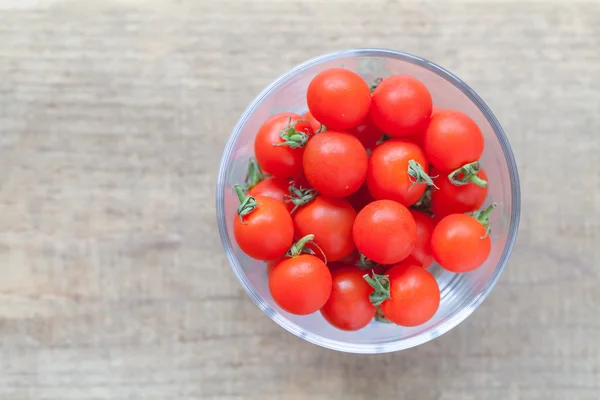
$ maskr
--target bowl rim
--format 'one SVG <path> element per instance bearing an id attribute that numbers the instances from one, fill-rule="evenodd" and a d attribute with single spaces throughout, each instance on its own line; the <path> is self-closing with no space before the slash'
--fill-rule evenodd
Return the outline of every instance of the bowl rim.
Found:
<path id="1" fill-rule="evenodd" d="M 325 348 L 345 352 L 367 354 L 392 352 L 414 347 L 434 339 L 456 327 L 478 308 L 491 292 L 505 268 L 516 240 L 519 224 L 521 203 L 519 178 L 515 158 L 505 133 L 492 111 L 475 91 L 462 80 L 444 68 L 424 58 L 407 53 L 383 48 L 356 48 L 332 52 L 312 58 L 294 67 L 276 79 L 254 98 L 245 110 L 235 126 L 225 147 L 218 172 L 216 194 L 216 205 L 219 233 L 231 267 L 246 292 L 255 304 L 270 318 L 280 326 L 291 333 L 309 342 Z M 225 213 L 224 195 L 225 191 L 224 182 L 230 168 L 233 148 L 245 124 L 265 98 L 284 84 L 302 72 L 321 63 L 352 57 L 378 57 L 395 59 L 411 63 L 427 69 L 451 83 L 471 100 L 480 110 L 494 131 L 501 146 L 508 166 L 511 191 L 511 211 L 509 228 L 505 245 L 499 261 L 483 289 L 461 309 L 436 327 L 408 338 L 386 343 L 348 343 L 340 340 L 330 339 L 306 330 L 288 319 L 270 306 L 256 290 L 247 278 L 235 254 L 228 234 Z"/>

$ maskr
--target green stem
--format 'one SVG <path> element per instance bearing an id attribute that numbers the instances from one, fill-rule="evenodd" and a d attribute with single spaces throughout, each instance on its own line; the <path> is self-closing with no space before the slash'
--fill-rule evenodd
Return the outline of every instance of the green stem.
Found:
<path id="1" fill-rule="evenodd" d="M 408 168 L 407 172 L 409 176 L 413 178 L 412 183 L 415 184 L 425 184 L 428 186 L 432 186 L 439 189 L 435 184 L 430 176 L 426 173 L 421 165 L 416 161 L 411 159 L 408 163 Z"/>
<path id="2" fill-rule="evenodd" d="M 486 229 L 486 234 L 482 237 L 484 238 L 489 235 L 491 231 L 491 227 L 489 217 L 493 210 L 497 207 L 497 203 L 494 202 L 484 210 L 476 211 L 470 215 L 483 225 Z"/>
<path id="3" fill-rule="evenodd" d="M 284 196 L 284 201 L 289 203 L 290 201 L 294 206 L 290 213 L 294 213 L 298 208 L 307 204 L 313 200 L 316 197 L 317 193 L 315 189 L 305 189 L 301 187 L 297 188 L 295 187 L 293 182 L 290 182 L 289 190 L 289 194 Z"/>
<path id="4" fill-rule="evenodd" d="M 368 273 L 362 276 L 367 282 L 374 290 L 369 297 L 372 304 L 376 306 L 380 306 L 383 302 L 391 298 L 390 293 L 390 286 L 389 277 L 386 275 L 372 274 L 372 278 Z"/>
<path id="5" fill-rule="evenodd" d="M 356 265 L 359 269 L 364 270 L 371 270 L 380 266 L 380 264 L 374 261 L 369 259 L 361 253 L 359 259 L 356 263 Z"/>
<path id="6" fill-rule="evenodd" d="M 236 184 L 234 188 L 240 202 L 240 206 L 238 207 L 237 212 L 241 222 L 245 224 L 243 220 L 243 217 L 249 214 L 254 211 L 254 210 L 258 204 L 253 196 L 246 196 L 241 186 Z"/>
<path id="7" fill-rule="evenodd" d="M 263 172 L 260 166 L 255 158 L 250 158 L 249 162 L 247 174 L 245 180 L 245 190 L 247 191 L 269 176 Z"/>
<path id="8" fill-rule="evenodd" d="M 314 239 L 314 234 L 310 234 L 303 237 L 291 246 L 287 254 L 288 257 L 295 257 L 301 254 L 303 250 L 305 245 L 313 241 Z"/>
<path id="9" fill-rule="evenodd" d="M 280 146 L 287 146 L 293 149 L 297 148 L 304 147 L 309 138 L 308 134 L 304 132 L 296 130 L 295 127 L 298 122 L 308 122 L 303 120 L 297 120 L 292 123 L 289 117 L 288 123 L 284 129 L 280 133 L 280 138 L 284 141 L 282 142 L 273 144 L 273 146 L 279 147 Z"/>
<path id="10" fill-rule="evenodd" d="M 448 175 L 448 179 L 456 186 L 465 185 L 471 183 L 481 187 L 487 187 L 488 183 L 484 180 L 478 177 L 477 175 L 480 170 L 480 165 L 478 161 L 468 163 L 455 170 Z"/>
<path id="11" fill-rule="evenodd" d="M 286 257 L 291 258 L 295 257 L 301 254 L 306 254 L 315 255 L 314 251 L 304 246 L 310 243 L 319 250 L 323 258 L 324 263 L 327 264 L 327 258 L 325 254 L 321 248 L 314 242 L 314 234 L 308 234 L 302 238 L 292 245 L 286 254 Z"/>

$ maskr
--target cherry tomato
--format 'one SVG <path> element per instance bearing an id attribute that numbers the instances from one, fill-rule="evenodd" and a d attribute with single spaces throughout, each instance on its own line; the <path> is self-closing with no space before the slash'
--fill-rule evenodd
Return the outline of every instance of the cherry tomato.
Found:
<path id="1" fill-rule="evenodd" d="M 391 139 L 380 144 L 373 151 L 368 161 L 367 182 L 370 193 L 377 199 L 386 199 L 396 201 L 406 206 L 410 206 L 418 201 L 426 190 L 427 184 L 417 183 L 418 175 L 409 176 L 409 161 L 413 159 L 421 168 L 423 173 L 427 175 L 429 168 L 429 164 L 422 150 L 415 143 L 401 139 Z"/>
<path id="2" fill-rule="evenodd" d="M 445 269 L 450 271 L 459 273 L 472 271 L 484 263 L 489 255 L 491 248 L 491 240 L 488 234 L 486 226 L 479 220 L 469 215 L 463 214 L 451 214 L 439 220 L 441 221 L 434 228 L 431 238 L 431 246 L 434 259 Z"/>
<path id="3" fill-rule="evenodd" d="M 314 133 L 309 123 L 299 115 L 295 114 L 290 116 L 290 113 L 284 113 L 269 118 L 260 128 L 256 136 L 254 144 L 255 155 L 258 162 L 263 169 L 268 173 L 276 177 L 283 178 L 290 178 L 298 174 L 302 167 L 302 158 L 306 142 L 310 137 Z"/>
<path id="4" fill-rule="evenodd" d="M 383 134 L 373 123 L 369 117 L 367 116 L 363 122 L 357 126 L 348 130 L 348 132 L 357 137 L 363 146 L 367 149 L 373 149 Z"/>
<path id="5" fill-rule="evenodd" d="M 431 248 L 431 237 L 434 227 L 434 223 L 432 219 L 428 214 L 414 210 L 410 210 L 411 213 L 416 223 L 416 241 L 414 250 L 411 253 L 403 262 L 418 265 L 424 268 L 428 268 L 433 262 L 433 258 Z"/>
<path id="6" fill-rule="evenodd" d="M 425 133 L 424 142 L 424 147 L 428 160 L 440 171 L 446 173 L 455 170 L 468 163 L 478 160 L 483 152 L 484 146 L 484 139 L 480 129 L 472 119 L 462 112 L 453 110 L 441 110 L 432 118 Z"/>
<path id="7" fill-rule="evenodd" d="M 377 309 L 370 301 L 369 296 L 373 291 L 372 287 L 362 278 L 365 272 L 353 266 L 346 266 L 337 269 L 332 272 L 332 288 L 330 297 L 321 309 L 321 313 L 326 320 L 334 326 L 343 330 L 352 331 L 360 329 L 364 327 L 372 321 Z"/>
<path id="8" fill-rule="evenodd" d="M 416 222 L 406 207 L 396 202 L 389 200 L 379 200 L 369 204 L 358 213 L 353 226 L 353 236 L 357 249 L 369 259 L 381 264 L 394 264 L 404 259 L 413 251 L 416 241 Z"/>
<path id="9" fill-rule="evenodd" d="M 390 298 L 382 303 L 380 307 L 385 317 L 390 321 L 398 325 L 410 327 L 420 325 L 426 322 L 433 317 L 439 308 L 440 300 L 440 289 L 433 275 L 419 266 L 405 263 L 394 266 L 386 272 L 389 278 L 389 290 Z"/>
<path id="10" fill-rule="evenodd" d="M 286 207 L 288 211 L 292 210 L 294 206 L 292 203 L 285 201 L 285 197 L 289 192 L 289 181 L 279 178 L 271 177 L 267 177 L 252 187 L 248 192 L 248 194 L 255 197 L 258 196 L 265 196 L 279 201 Z"/>
<path id="11" fill-rule="evenodd" d="M 305 315 L 310 314 L 322 308 L 329 298 L 332 287 L 331 273 L 323 261 L 312 255 L 302 254 L 291 258 L 284 258 L 275 264 L 269 276 L 269 289 L 274 300 L 281 308 L 290 313 L 298 315 Z"/>
<path id="12" fill-rule="evenodd" d="M 328 198 L 324 196 L 317 196 L 313 201 L 297 209 L 294 214 L 293 219 L 296 235 L 298 237 L 303 237 L 309 234 L 314 234 L 314 242 L 324 253 L 328 261 L 337 261 L 351 254 L 355 248 L 352 235 L 353 224 L 356 217 L 356 212 L 353 208 L 346 200 L 342 199 Z M 314 248 L 309 245 L 314 251 L 319 256 L 319 250 Z"/>
<path id="13" fill-rule="evenodd" d="M 323 71 L 316 75 L 310 83 L 307 92 L 307 104 L 312 115 L 329 129 L 340 130 L 348 129 L 359 125 L 365 118 L 369 111 L 371 96 L 369 86 L 359 75 L 349 70 L 341 68 L 332 68 Z"/>
<path id="14" fill-rule="evenodd" d="M 354 209 L 358 212 L 367 205 L 375 200 L 371 194 L 368 188 L 366 181 L 356 192 L 345 198 L 352 205 Z"/>
<path id="15" fill-rule="evenodd" d="M 314 132 L 320 132 L 322 125 L 312 114 L 309 110 L 308 113 L 307 111 L 303 116 L 303 118 L 309 122 Z"/>
<path id="16" fill-rule="evenodd" d="M 486 200 L 488 193 L 488 187 L 481 187 L 474 183 L 457 186 L 452 183 L 444 173 L 439 173 L 434 170 L 431 174 L 438 177 L 433 179 L 437 189 L 432 191 L 431 196 L 431 211 L 437 216 L 444 216 L 456 213 L 465 213 L 474 211 L 480 208 Z M 482 180 L 487 181 L 488 177 L 484 169 L 480 169 L 476 176 Z"/>
<path id="17" fill-rule="evenodd" d="M 345 197 L 357 191 L 363 183 L 366 178 L 368 158 L 365 149 L 357 138 L 347 133 L 327 130 L 314 136 L 307 144 L 304 151 L 303 162 L 304 172 L 309 182 L 317 191 L 326 196 L 338 198 Z"/>
<path id="18" fill-rule="evenodd" d="M 242 251 L 253 258 L 261 260 L 271 260 L 279 258 L 285 254 L 293 242 L 294 232 L 292 217 L 283 204 L 278 201 L 266 196 L 246 197 L 239 186 L 236 186 L 236 191 L 242 203 L 234 220 L 233 226 L 235 239 Z"/>
<path id="19" fill-rule="evenodd" d="M 432 98 L 426 86 L 417 79 L 404 75 L 396 75 L 384 79 L 373 92 L 369 114 L 373 122 L 381 131 L 394 137 L 404 137 L 414 135 L 424 131 L 429 121 L 432 110 Z"/>

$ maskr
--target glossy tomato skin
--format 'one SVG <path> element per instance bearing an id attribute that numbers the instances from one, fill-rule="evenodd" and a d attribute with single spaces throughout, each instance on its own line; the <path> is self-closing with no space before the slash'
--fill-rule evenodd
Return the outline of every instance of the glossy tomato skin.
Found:
<path id="1" fill-rule="evenodd" d="M 278 178 L 290 178 L 299 173 L 302 168 L 303 147 L 292 148 L 288 146 L 275 146 L 284 142 L 280 134 L 290 123 L 294 124 L 296 130 L 303 132 L 310 136 L 314 133 L 309 123 L 301 116 L 297 114 L 287 113 L 277 115 L 273 116 L 263 123 L 256 136 L 254 144 L 255 155 L 258 162 L 264 171 Z"/>
<path id="2" fill-rule="evenodd" d="M 371 107 L 369 113 L 370 118 L 379 129 L 393 137 L 405 137 L 421 133 L 426 129 L 432 110 L 432 98 L 426 86 L 415 78 L 405 75 L 396 75 L 384 79 L 377 87 L 373 93 Z"/>
<path id="3" fill-rule="evenodd" d="M 440 266 L 449 271 L 459 273 L 472 271 L 483 264 L 489 255 L 491 248 L 491 239 L 489 235 L 486 235 L 486 228 L 478 221 L 469 215 L 463 214 L 450 214 L 440 220 L 435 227 L 431 237 L 432 254 Z"/>
<path id="4" fill-rule="evenodd" d="M 349 70 L 341 68 L 331 68 L 318 73 L 309 84 L 307 92 L 307 104 L 312 115 L 329 129 L 343 130 L 355 127 L 363 121 L 368 113 L 371 100 L 370 89 L 366 82 L 357 74 Z"/>
<path id="5" fill-rule="evenodd" d="M 413 179 L 408 174 L 408 170 L 409 160 L 414 160 L 420 164 L 427 174 L 429 170 L 429 164 L 424 153 L 418 145 L 408 140 L 398 139 L 391 139 L 380 144 L 373 151 L 369 159 L 366 181 L 370 192 L 374 198 L 380 200 L 384 199 L 396 201 L 408 207 L 417 202 L 426 190 L 426 184 L 414 184 Z"/>
<path id="6" fill-rule="evenodd" d="M 328 262 L 336 261 L 348 256 L 354 251 L 355 247 L 353 240 L 352 233 L 353 224 L 356 217 L 356 212 L 352 206 L 344 199 L 328 198 L 322 195 L 316 197 L 313 201 L 301 207 L 295 211 L 293 218 L 296 236 L 298 239 L 310 234 L 314 235 L 314 241 L 324 253 Z M 307 245 L 318 255 L 320 254 L 319 250 Z"/>
<path id="7" fill-rule="evenodd" d="M 347 133 L 327 130 L 316 135 L 307 143 L 304 153 L 303 160 L 304 173 L 309 183 L 320 193 L 329 197 L 340 198 L 348 196 L 358 190 L 364 182 L 367 172 L 368 157 L 365 148 L 356 137 Z"/>
<path id="8" fill-rule="evenodd" d="M 421 266 L 421 267 L 428 268 L 433 262 L 433 257 L 431 247 L 431 236 L 435 226 L 433 220 L 430 215 L 416 210 L 410 210 L 411 214 L 415 220 L 417 229 L 415 248 L 411 253 L 403 262 Z"/>
<path id="9" fill-rule="evenodd" d="M 459 186 L 454 185 L 448 178 L 446 174 L 438 173 L 432 170 L 432 175 L 438 175 L 433 179 L 438 189 L 431 191 L 431 210 L 437 216 L 442 217 L 451 214 L 458 213 L 456 214 L 471 212 L 475 211 L 481 208 L 487 197 L 488 193 L 488 187 L 481 187 L 472 183 Z M 477 176 L 487 182 L 488 177 L 484 169 L 480 169 Z"/>
<path id="10" fill-rule="evenodd" d="M 379 200 L 369 204 L 358 213 L 353 226 L 353 237 L 357 249 L 369 259 L 381 264 L 394 264 L 406 258 L 413 251 L 416 241 L 416 224 L 414 219 L 407 208 L 399 203 L 389 200 Z"/>
<path id="11" fill-rule="evenodd" d="M 234 235 L 237 243 L 242 251 L 251 257 L 260 260 L 272 260 L 282 257 L 292 245 L 294 237 L 294 228 L 292 219 L 290 214 L 283 204 L 276 200 L 265 196 L 256 196 L 257 207 L 249 214 L 244 216 L 241 221 L 237 214 L 234 218 Z"/>
<path id="12" fill-rule="evenodd" d="M 371 120 L 368 115 L 359 125 L 355 127 L 348 130 L 349 133 L 357 137 L 361 143 L 366 149 L 370 150 L 374 149 L 377 143 L 381 138 L 383 134 Z"/>
<path id="13" fill-rule="evenodd" d="M 376 312 L 376 308 L 370 301 L 369 296 L 373 291 L 372 287 L 364 280 L 363 276 L 365 272 L 354 266 L 345 266 L 335 269 L 332 273 L 332 290 L 329 299 L 321 309 L 321 313 L 326 320 L 336 328 L 348 331 L 352 331 L 360 329 L 369 324 L 373 319 Z"/>
<path id="14" fill-rule="evenodd" d="M 322 124 L 314 117 L 310 111 L 307 111 L 303 116 L 303 118 L 309 122 L 314 132 L 319 132 L 322 127 Z"/>
<path id="15" fill-rule="evenodd" d="M 291 212 L 294 206 L 291 202 L 285 202 L 285 197 L 289 192 L 289 180 L 272 177 L 268 177 L 263 180 L 251 188 L 248 192 L 248 194 L 254 197 L 259 196 L 264 196 L 272 198 L 280 202 Z"/>
<path id="16" fill-rule="evenodd" d="M 459 168 L 468 163 L 476 161 L 480 158 L 484 148 L 484 139 L 480 129 L 476 123 L 464 113 L 454 110 L 440 110 L 431 120 L 424 135 L 424 149 L 428 159 L 437 169 L 446 174 Z"/>
<path id="17" fill-rule="evenodd" d="M 331 273 L 323 261 L 313 255 L 302 254 L 295 257 L 282 259 L 274 265 L 269 275 L 269 289 L 274 300 L 281 308 L 290 313 L 298 315 L 305 315 L 310 314 L 322 308 L 330 296 L 332 285 Z"/>
<path id="18" fill-rule="evenodd" d="M 385 317 L 392 322 L 398 325 L 409 327 L 421 325 L 433 317 L 439 308 L 440 300 L 440 292 L 438 284 L 432 274 L 419 266 L 406 263 L 402 263 L 395 266 L 387 271 L 390 283 L 390 299 L 383 302 L 380 306 Z"/>

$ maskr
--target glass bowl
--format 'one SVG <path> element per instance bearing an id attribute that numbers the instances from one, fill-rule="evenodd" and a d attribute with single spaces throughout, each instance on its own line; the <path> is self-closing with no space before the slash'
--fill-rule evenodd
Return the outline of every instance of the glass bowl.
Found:
<path id="1" fill-rule="evenodd" d="M 444 69 L 422 58 L 396 51 L 380 49 L 350 49 L 317 57 L 301 64 L 274 81 L 252 101 L 233 130 L 223 154 L 217 181 L 216 207 L 220 236 L 233 271 L 252 300 L 273 320 L 282 327 L 297 336 L 312 343 L 335 350 L 356 353 L 380 353 L 403 350 L 430 341 L 455 327 L 475 310 L 490 293 L 505 267 L 517 235 L 520 210 L 520 190 L 516 164 L 507 139 L 498 121 L 480 97 L 460 79 Z M 342 67 L 358 72 L 369 84 L 376 78 L 399 74 L 408 74 L 420 80 L 429 88 L 435 105 L 443 109 L 448 108 L 457 109 L 467 114 L 477 122 L 485 137 L 485 148 L 481 161 L 486 170 L 490 183 L 487 203 L 494 201 L 499 205 L 492 215 L 492 251 L 485 264 L 470 273 L 456 274 L 446 271 L 435 265 L 429 269 L 437 279 L 441 292 L 441 302 L 438 312 L 431 320 L 421 326 L 408 328 L 374 321 L 361 330 L 350 332 L 340 330 L 327 323 L 319 312 L 306 316 L 298 316 L 287 313 L 276 305 L 269 293 L 265 263 L 252 259 L 241 252 L 234 239 L 232 224 L 239 202 L 232 186 L 237 183 L 243 183 L 249 158 L 253 156 L 254 137 L 263 121 L 273 114 L 286 111 L 302 114 L 307 110 L 306 91 L 310 81 L 318 72 L 332 67 Z"/>

